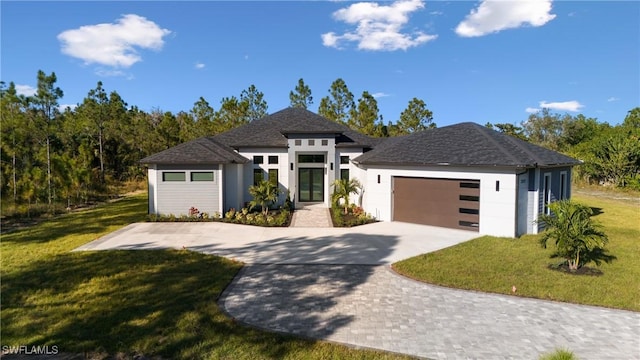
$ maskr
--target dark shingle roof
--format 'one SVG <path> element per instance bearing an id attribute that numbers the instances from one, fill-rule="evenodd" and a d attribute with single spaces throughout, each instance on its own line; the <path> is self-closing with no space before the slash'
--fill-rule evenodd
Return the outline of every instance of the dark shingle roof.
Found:
<path id="1" fill-rule="evenodd" d="M 481 125 L 473 123 L 463 123 L 439 128 L 426 130 L 402 137 L 387 139 L 370 151 L 353 160 L 362 164 L 393 165 L 443 165 L 524 167 L 566 165 L 577 165 L 579 161 L 559 153 L 521 140 L 498 132 Z"/>
<path id="2" fill-rule="evenodd" d="M 369 137 L 352 130 L 346 126 L 335 122 L 302 108 L 287 108 L 254 121 L 248 124 L 217 135 L 213 138 L 222 144 L 235 148 L 244 147 L 287 147 L 287 134 L 304 133 L 336 134 L 336 147 L 356 146 L 361 147 L 369 147 L 376 141 Z"/>
<path id="3" fill-rule="evenodd" d="M 176 146 L 144 158 L 140 162 L 144 164 L 216 164 L 239 163 L 245 163 L 250 161 L 227 146 L 220 144 L 212 137 L 202 137 Z"/>

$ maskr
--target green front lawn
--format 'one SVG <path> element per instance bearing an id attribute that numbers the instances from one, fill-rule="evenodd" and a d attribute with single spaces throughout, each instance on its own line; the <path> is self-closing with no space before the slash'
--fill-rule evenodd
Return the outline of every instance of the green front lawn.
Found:
<path id="1" fill-rule="evenodd" d="M 307 340 L 265 332 L 239 325 L 222 313 L 215 301 L 243 264 L 222 258 L 186 251 L 129 251 L 69 252 L 75 248 L 132 222 L 144 221 L 146 214 L 146 196 L 139 195 L 83 212 L 64 215 L 27 229 L 3 235 L 0 243 L 2 290 L 0 324 L 2 345 L 55 345 L 64 353 L 87 353 L 94 357 L 117 356 L 121 358 L 132 358 L 138 354 L 180 359 L 222 358 L 235 359 L 365 359 L 404 358 L 393 354 L 355 349 L 324 342 Z"/>
<path id="2" fill-rule="evenodd" d="M 597 267 L 593 264 L 587 265 L 595 270 L 593 275 L 574 275 L 548 269 L 549 264 L 558 263 L 557 259 L 549 259 L 555 245 L 550 242 L 547 249 L 540 248 L 538 235 L 512 239 L 486 236 L 433 253 L 422 255 L 393 264 L 393 268 L 398 272 L 409 277 L 430 283 L 451 287 L 506 294 L 513 294 L 512 287 L 517 287 L 514 295 L 640 311 L 640 209 L 637 204 L 618 200 L 576 194 L 573 199 L 593 208 L 596 221 L 604 225 L 609 241 L 607 248 L 610 254 L 618 258 L 611 263 Z"/>

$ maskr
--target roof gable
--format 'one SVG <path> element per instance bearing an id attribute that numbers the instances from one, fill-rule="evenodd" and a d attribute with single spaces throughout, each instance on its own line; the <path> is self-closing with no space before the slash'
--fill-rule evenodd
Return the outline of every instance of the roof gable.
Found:
<path id="1" fill-rule="evenodd" d="M 234 148 L 245 147 L 287 147 L 288 143 L 287 134 L 324 134 L 336 137 L 336 146 L 351 146 L 370 147 L 375 141 L 369 137 L 352 130 L 346 126 L 330 120 L 305 109 L 290 107 L 256 120 L 250 123 L 215 136 L 215 140 L 223 144 Z"/>
<path id="2" fill-rule="evenodd" d="M 523 167 L 564 165 L 575 165 L 581 162 L 563 154 L 532 144 L 474 123 L 463 123 L 454 125 L 422 131 L 398 138 L 390 138 L 383 141 L 379 146 L 355 159 L 358 163 L 367 164 L 426 165 L 494 166 Z"/>

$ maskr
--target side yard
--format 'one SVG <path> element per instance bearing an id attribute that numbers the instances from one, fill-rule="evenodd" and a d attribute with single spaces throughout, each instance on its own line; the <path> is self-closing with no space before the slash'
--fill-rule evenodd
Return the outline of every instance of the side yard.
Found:
<path id="1" fill-rule="evenodd" d="M 147 212 L 146 195 L 137 195 L 87 211 L 68 214 L 34 226 L 2 235 L 0 246 L 2 265 L 1 305 L 2 313 L 0 324 L 3 346 L 27 345 L 57 347 L 58 351 L 96 359 L 114 358 L 130 359 L 143 354 L 147 357 L 182 359 L 224 358 L 237 359 L 391 359 L 408 357 L 373 351 L 355 349 L 339 345 L 264 332 L 239 325 L 224 315 L 216 304 L 216 299 L 241 267 L 241 263 L 218 257 L 185 251 L 115 251 L 70 253 L 73 249 L 130 223 L 144 220 Z"/>
<path id="2" fill-rule="evenodd" d="M 640 209 L 638 203 L 579 193 L 572 199 L 591 207 L 594 212 L 594 220 L 602 224 L 609 237 L 607 248 L 617 259 L 609 264 L 604 263 L 600 267 L 590 264 L 591 271 L 589 275 L 574 275 L 551 270 L 547 267 L 558 260 L 549 258 L 555 248 L 551 243 L 547 249 L 541 248 L 539 241 L 540 235 L 531 235 L 516 239 L 501 238 L 486 236 L 430 254 L 422 255 L 393 264 L 395 271 L 411 278 L 443 286 L 560 301 L 640 311 Z"/>

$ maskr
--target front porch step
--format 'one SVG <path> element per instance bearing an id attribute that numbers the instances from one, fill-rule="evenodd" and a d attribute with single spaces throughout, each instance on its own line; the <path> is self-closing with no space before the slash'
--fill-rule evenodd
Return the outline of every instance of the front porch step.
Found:
<path id="1" fill-rule="evenodd" d="M 330 216 L 329 209 L 322 204 L 316 204 L 304 205 L 298 204 L 298 205 L 294 213 L 290 227 L 319 227 L 324 228 L 329 227 L 333 227 Z"/>

